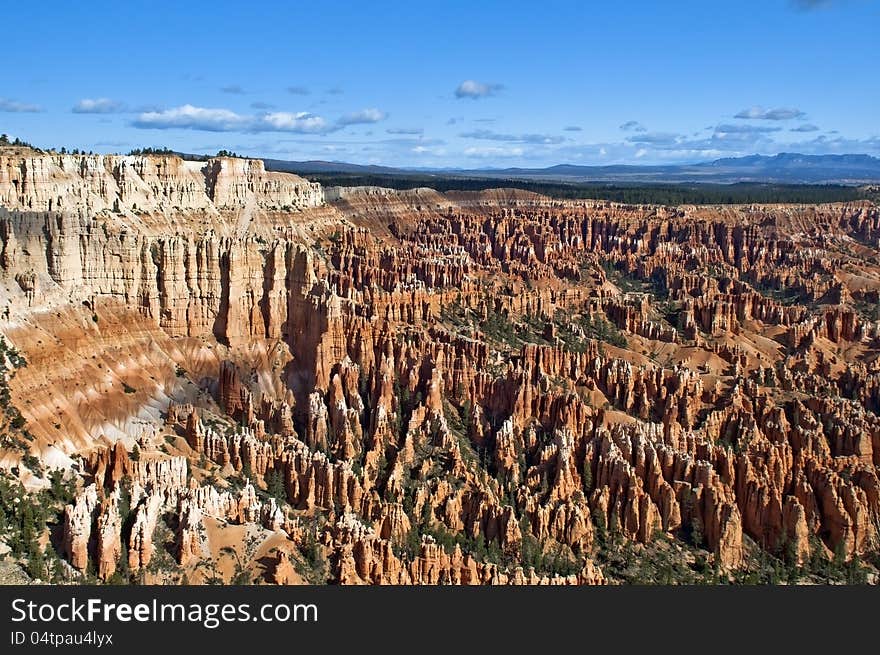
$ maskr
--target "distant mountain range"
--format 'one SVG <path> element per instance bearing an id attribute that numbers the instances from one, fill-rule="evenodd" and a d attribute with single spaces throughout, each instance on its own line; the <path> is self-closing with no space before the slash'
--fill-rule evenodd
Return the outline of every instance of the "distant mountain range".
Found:
<path id="1" fill-rule="evenodd" d="M 304 174 L 324 174 L 337 173 L 362 176 L 409 176 L 491 178 L 573 182 L 666 183 L 700 183 L 730 184 L 744 182 L 786 184 L 839 184 L 856 185 L 880 183 L 880 159 L 865 154 L 821 155 L 806 155 L 794 153 L 781 153 L 774 156 L 754 155 L 735 158 L 725 158 L 702 163 L 673 165 L 632 165 L 586 166 L 565 164 L 542 168 L 471 169 L 409 169 L 359 165 L 340 162 L 265 160 L 266 169 Z"/>

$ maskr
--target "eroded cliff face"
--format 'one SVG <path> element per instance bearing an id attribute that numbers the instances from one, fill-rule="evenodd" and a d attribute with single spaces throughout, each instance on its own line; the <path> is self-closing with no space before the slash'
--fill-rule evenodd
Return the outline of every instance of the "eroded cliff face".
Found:
<path id="1" fill-rule="evenodd" d="M 835 562 L 854 570 L 878 555 L 880 436 L 878 369 L 878 211 L 869 204 L 800 207 L 670 208 L 556 201 L 511 190 L 444 196 L 430 190 L 333 189 L 320 207 L 321 190 L 296 179 L 265 174 L 259 161 L 213 160 L 198 166 L 169 157 L 161 173 L 159 158 L 46 157 L 15 178 L 6 164 L 0 220 L 3 333 L 28 362 L 9 376 L 10 399 L 26 427 L 9 425 L 3 459 L 36 488 L 42 480 L 21 458 L 26 452 L 65 470 L 79 456 L 76 495 L 64 510 L 58 548 L 75 571 L 144 581 L 230 579 L 357 584 L 589 584 L 634 580 L 760 579 L 773 561 L 808 580 Z M 131 191 L 111 171 L 125 163 Z M 618 556 L 645 563 L 637 577 Z"/>
<path id="2" fill-rule="evenodd" d="M 306 238 L 302 232 L 339 224 L 341 216 L 324 205 L 322 188 L 292 174 L 265 172 L 262 161 L 220 157 L 203 162 L 184 161 L 174 156 L 80 156 L 38 153 L 12 148 L 0 150 L 0 231 L 2 235 L 3 309 L 8 314 L 22 304 L 43 309 L 53 306 L 114 300 L 133 308 L 173 336 L 213 334 L 222 341 L 238 337 L 239 325 L 247 325 L 246 331 L 276 337 L 286 298 L 284 283 L 288 258 L 294 256 L 290 237 L 296 233 L 299 246 Z"/>
<path id="3" fill-rule="evenodd" d="M 0 152 L 0 203 L 4 208 L 46 212 L 85 209 L 99 213 L 105 210 L 120 213 L 134 212 L 219 210 L 244 208 L 250 205 L 267 209 L 299 209 L 318 206 L 324 202 L 321 186 L 291 174 L 266 172 L 261 160 L 221 157 L 200 161 L 186 161 L 172 155 L 65 155 L 54 153 L 39 153 L 23 148 L 3 148 Z"/>

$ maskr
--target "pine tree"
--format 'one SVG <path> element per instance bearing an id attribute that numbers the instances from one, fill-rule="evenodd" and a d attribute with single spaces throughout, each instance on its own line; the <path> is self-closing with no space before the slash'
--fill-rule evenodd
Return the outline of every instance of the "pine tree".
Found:
<path id="1" fill-rule="evenodd" d="M 287 502 L 287 495 L 282 475 L 277 469 L 270 472 L 266 477 L 267 489 L 267 493 L 276 499 L 279 504 L 283 504 Z"/>

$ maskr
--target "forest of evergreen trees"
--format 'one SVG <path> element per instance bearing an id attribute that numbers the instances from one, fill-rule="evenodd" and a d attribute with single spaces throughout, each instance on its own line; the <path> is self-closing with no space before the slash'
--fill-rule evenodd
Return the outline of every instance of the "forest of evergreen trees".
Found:
<path id="1" fill-rule="evenodd" d="M 864 188 L 841 185 L 795 185 L 749 183 L 725 184 L 653 184 L 605 183 L 568 183 L 517 179 L 446 177 L 434 175 L 401 175 L 322 173 L 318 174 L 303 174 L 308 180 L 320 182 L 323 186 L 378 186 L 402 190 L 423 187 L 430 187 L 440 192 L 453 191 L 478 191 L 495 188 L 517 188 L 560 199 L 598 199 L 630 204 L 654 204 L 671 205 L 694 204 L 803 203 L 808 204 L 851 201 L 870 198 L 871 194 Z"/>

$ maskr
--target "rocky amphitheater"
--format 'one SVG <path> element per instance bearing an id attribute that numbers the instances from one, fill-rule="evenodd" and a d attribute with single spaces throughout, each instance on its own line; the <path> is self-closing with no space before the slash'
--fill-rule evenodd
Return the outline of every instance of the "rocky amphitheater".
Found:
<path id="1" fill-rule="evenodd" d="M 4 413 L 0 417 L 4 550 L 35 579 L 55 582 L 351 584 L 617 584 L 621 583 L 876 582 L 880 556 L 880 211 L 872 204 L 668 207 L 558 200 L 511 189 L 441 194 L 429 189 L 326 188 L 291 174 L 265 171 L 262 161 L 232 158 L 185 161 L 175 156 L 64 155 L 9 147 L 0 149 L 0 320 Z"/>

